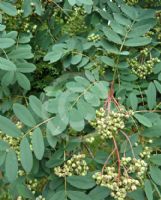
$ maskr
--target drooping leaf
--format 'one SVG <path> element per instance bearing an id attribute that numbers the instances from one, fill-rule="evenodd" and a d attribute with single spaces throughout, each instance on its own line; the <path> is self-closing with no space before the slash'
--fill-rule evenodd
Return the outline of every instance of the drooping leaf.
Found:
<path id="1" fill-rule="evenodd" d="M 146 93 L 147 97 L 148 108 L 151 109 L 153 109 L 156 105 L 156 88 L 154 84 L 154 83 L 151 82 L 149 85 Z"/>
<path id="2" fill-rule="evenodd" d="M 31 137 L 32 139 L 32 145 L 34 153 L 37 159 L 40 160 L 43 158 L 44 153 L 45 149 L 43 136 L 41 130 L 38 128 L 36 128 L 33 132 Z"/>
<path id="3" fill-rule="evenodd" d="M 134 117 L 142 124 L 147 127 L 152 127 L 152 123 L 151 122 L 148 118 L 144 116 L 139 114 L 135 114 Z"/>
<path id="4" fill-rule="evenodd" d="M 11 61 L 4 58 L 0 57 L 0 69 L 7 71 L 16 71 L 16 65 L 12 62 Z"/>
<path id="5" fill-rule="evenodd" d="M 150 175 L 152 179 L 157 185 L 161 185 L 161 170 L 157 167 L 154 166 L 150 167 Z"/>
<path id="6" fill-rule="evenodd" d="M 31 113 L 26 107 L 20 104 L 16 103 L 13 105 L 13 109 L 15 114 L 18 118 L 18 119 L 28 126 L 31 127 L 35 126 L 36 124 L 36 122 Z"/>
<path id="7" fill-rule="evenodd" d="M 135 38 L 129 39 L 125 41 L 124 45 L 130 47 L 135 47 L 149 45 L 147 44 L 151 43 L 151 39 L 149 38 L 141 37 L 137 37 Z"/>
<path id="8" fill-rule="evenodd" d="M 24 89 L 26 90 L 30 90 L 31 88 L 30 81 L 29 80 L 23 73 L 17 72 L 16 75 L 17 81 L 20 86 Z"/>
<path id="9" fill-rule="evenodd" d="M 5 49 L 10 47 L 14 45 L 15 43 L 15 41 L 13 39 L 9 38 L 0 38 L 0 47 L 1 49 Z"/>
<path id="10" fill-rule="evenodd" d="M 67 125 L 63 120 L 64 119 L 60 118 L 60 116 L 56 116 L 56 117 L 50 120 L 49 121 L 47 125 L 47 128 L 53 136 L 55 136 L 60 134 L 65 130 Z"/>
<path id="11" fill-rule="evenodd" d="M 152 138 L 153 137 L 157 137 L 161 136 L 161 125 L 160 124 L 156 124 L 158 125 L 155 125 L 149 128 L 144 130 L 142 133 L 143 136 L 146 137 Z"/>
<path id="12" fill-rule="evenodd" d="M 25 137 L 21 140 L 20 147 L 20 160 L 23 167 L 26 172 L 29 173 L 31 170 L 33 166 L 33 158 L 31 148 L 27 138 Z"/>
<path id="13" fill-rule="evenodd" d="M 3 1 L 4 2 L 0 2 L 0 9 L 7 14 L 11 16 L 16 16 L 17 14 L 17 10 L 15 6 L 14 6 L 10 3 Z"/>
<path id="14" fill-rule="evenodd" d="M 136 95 L 137 94 L 131 93 L 129 97 L 130 103 L 131 106 L 133 110 L 136 110 L 138 106 L 138 99 Z"/>
<path id="15" fill-rule="evenodd" d="M 68 196 L 70 199 L 71 200 L 78 200 L 82 199 L 87 200 L 92 200 L 88 195 L 83 192 L 75 191 L 68 191 Z"/>
<path id="16" fill-rule="evenodd" d="M 32 109 L 35 113 L 36 115 L 43 119 L 46 119 L 48 117 L 47 112 L 46 112 L 44 107 L 42 103 L 37 97 L 32 95 L 32 96 L 29 97 L 29 103 Z"/>
<path id="17" fill-rule="evenodd" d="M 79 131 L 83 130 L 85 123 L 84 125 L 84 120 L 82 115 L 81 114 L 77 109 L 73 108 L 70 112 L 70 122 L 69 120 L 70 125 L 74 130 Z"/>
<path id="18" fill-rule="evenodd" d="M 0 117 L 0 130 L 4 133 L 12 137 L 20 137 L 21 135 L 21 131 L 17 128 L 15 124 L 5 117 L 1 116 Z"/>
<path id="19" fill-rule="evenodd" d="M 67 182 L 71 184 L 73 186 L 80 189 L 89 189 L 95 186 L 95 181 L 91 178 L 93 177 L 87 176 L 72 176 L 67 178 Z"/>
<path id="20" fill-rule="evenodd" d="M 6 176 L 10 183 L 11 182 L 12 182 L 16 180 L 18 172 L 18 164 L 17 157 L 15 151 L 10 149 L 6 156 L 6 160 L 5 165 Z"/>
<path id="21" fill-rule="evenodd" d="M 161 154 L 153 154 L 155 155 L 151 155 L 150 160 L 150 161 L 156 165 L 161 166 Z"/>
<path id="22" fill-rule="evenodd" d="M 153 200 L 153 191 L 151 183 L 149 180 L 145 180 L 145 190 L 146 196 L 148 200 Z"/>

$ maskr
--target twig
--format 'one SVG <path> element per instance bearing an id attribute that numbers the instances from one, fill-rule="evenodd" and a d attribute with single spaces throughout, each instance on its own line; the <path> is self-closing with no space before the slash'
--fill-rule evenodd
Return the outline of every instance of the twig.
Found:
<path id="1" fill-rule="evenodd" d="M 116 148 L 114 148 L 114 149 L 110 154 L 106 160 L 103 166 L 102 171 L 102 175 L 103 175 L 105 168 L 106 167 L 109 160 L 116 150 Z"/>
<path id="2" fill-rule="evenodd" d="M 135 154 L 130 140 L 127 134 L 121 130 L 121 132 L 126 138 L 130 145 L 131 150 L 134 158 L 135 158 Z"/>

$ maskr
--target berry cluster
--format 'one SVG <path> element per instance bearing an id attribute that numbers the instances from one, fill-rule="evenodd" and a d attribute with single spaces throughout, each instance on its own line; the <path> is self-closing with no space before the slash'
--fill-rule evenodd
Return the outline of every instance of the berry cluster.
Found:
<path id="1" fill-rule="evenodd" d="M 36 179 L 30 180 L 32 179 L 28 180 L 26 184 L 29 190 L 32 191 L 33 194 L 35 194 L 37 190 L 38 184 L 38 180 Z"/>
<path id="2" fill-rule="evenodd" d="M 92 126 L 96 128 L 102 139 L 106 139 L 107 138 L 111 139 L 114 135 L 118 133 L 120 129 L 124 129 L 125 125 L 125 119 L 127 119 L 132 115 L 134 114 L 133 111 L 126 111 L 122 108 L 120 108 L 120 110 L 116 112 L 112 111 L 110 113 L 106 113 L 106 110 L 103 108 L 102 108 L 98 111 L 96 111 L 96 120 L 92 122 L 91 123 Z"/>
<path id="3" fill-rule="evenodd" d="M 127 174 L 127 171 L 130 175 L 131 174 L 135 173 L 137 178 L 141 181 L 144 177 L 145 174 L 147 170 L 147 164 L 144 160 L 140 159 L 133 158 L 129 157 L 123 157 L 121 160 L 121 165 L 123 168 L 127 168 L 126 169 L 124 172 L 124 174 Z"/>
<path id="4" fill-rule="evenodd" d="M 144 152 L 140 153 L 140 157 L 143 158 L 150 158 L 152 152 L 152 148 L 147 146 L 145 146 L 143 151 Z"/>
<path id="5" fill-rule="evenodd" d="M 67 33 L 71 36 L 77 35 L 78 34 L 84 32 L 87 28 L 85 21 L 85 12 L 83 8 L 81 7 L 75 7 L 71 14 L 69 18 L 67 16 L 66 20 L 67 18 L 66 24 L 63 28 L 63 32 L 66 33 Z"/>
<path id="6" fill-rule="evenodd" d="M 73 155 L 71 159 L 67 160 L 65 164 L 61 167 L 59 166 L 54 168 L 54 171 L 57 176 L 62 177 L 76 175 L 85 176 L 87 173 L 88 169 L 89 169 L 85 160 L 84 161 L 85 156 L 84 154 L 81 154 L 77 155 Z"/>
<path id="7" fill-rule="evenodd" d="M 153 68 L 155 64 L 160 62 L 161 61 L 157 58 L 152 58 L 148 60 L 141 64 L 136 58 L 132 59 L 129 59 L 128 62 L 132 69 L 133 73 L 137 75 L 139 78 L 144 79 L 145 79 L 147 75 L 151 74 L 153 72 Z"/>
<path id="8" fill-rule="evenodd" d="M 96 185 L 97 184 L 101 186 L 109 188 L 111 191 L 111 196 L 115 199 L 120 200 L 124 200 L 126 197 L 128 192 L 134 191 L 137 190 L 138 187 L 142 185 L 142 181 L 143 177 L 144 176 L 147 169 L 147 164 L 142 160 L 138 159 L 138 160 L 134 158 L 128 157 L 129 158 L 122 158 L 121 161 L 121 165 L 123 172 L 124 170 L 123 175 L 118 176 L 118 174 L 115 167 L 107 167 L 105 168 L 103 173 L 99 172 L 95 173 L 93 176 L 93 177 L 96 181 Z M 129 174 L 131 175 L 136 174 L 136 178 L 132 178 Z"/>
<path id="9" fill-rule="evenodd" d="M 129 5 L 135 5 L 140 2 L 139 1 L 139 0 L 125 0 L 123 1 Z"/>
<path id="10" fill-rule="evenodd" d="M 34 199 L 36 200 L 45 200 L 45 198 L 41 195 L 39 195 L 39 196 Z M 18 200 L 23 200 L 23 197 L 22 196 L 18 196 L 17 199 Z"/>
<path id="11" fill-rule="evenodd" d="M 85 142 L 90 143 L 88 144 L 92 144 L 95 140 L 95 138 L 91 136 L 92 137 L 89 137 L 85 138 Z"/>
<path id="12" fill-rule="evenodd" d="M 87 40 L 89 41 L 96 42 L 100 40 L 101 38 L 102 37 L 98 34 L 92 33 L 92 34 L 88 36 Z"/>

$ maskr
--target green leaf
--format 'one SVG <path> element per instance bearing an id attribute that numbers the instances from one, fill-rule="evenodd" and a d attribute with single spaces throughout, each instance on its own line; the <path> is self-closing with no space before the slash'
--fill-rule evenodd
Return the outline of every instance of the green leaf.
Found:
<path id="1" fill-rule="evenodd" d="M 82 99 L 78 101 L 77 106 L 79 113 L 81 113 L 81 115 L 85 118 L 83 119 L 89 120 L 93 120 L 95 117 L 95 110 L 90 104 L 86 102 Z"/>
<path id="2" fill-rule="evenodd" d="M 150 160 L 150 161 L 156 165 L 161 166 L 161 154 L 156 154 L 154 155 L 155 154 L 151 155 Z"/>
<path id="3" fill-rule="evenodd" d="M 4 133 L 12 137 L 20 137 L 21 135 L 21 131 L 17 128 L 15 124 L 13 123 L 8 119 L 7 118 L 0 115 L 0 130 Z"/>
<path id="4" fill-rule="evenodd" d="M 26 125 L 30 127 L 32 127 L 36 125 L 36 122 L 29 110 L 24 106 L 20 104 L 16 103 L 13 105 L 13 108 L 14 112 L 18 119 L 24 123 Z"/>
<path id="5" fill-rule="evenodd" d="M 33 166 L 33 159 L 32 152 L 30 146 L 30 145 L 27 138 L 25 137 L 24 137 L 21 142 L 20 145 L 20 160 L 23 167 L 26 172 L 29 173 L 31 170 Z"/>
<path id="6" fill-rule="evenodd" d="M 26 186 L 21 183 L 22 184 L 16 184 L 16 188 L 19 195 L 25 198 L 32 199 L 33 200 L 34 198 L 34 194 L 33 196 L 32 191 L 29 190 L 27 186 Z"/>
<path id="7" fill-rule="evenodd" d="M 3 151 L 1 152 L 6 151 L 7 153 L 7 151 L 10 147 L 8 143 L 2 140 L 0 140 L 0 151 Z"/>
<path id="8" fill-rule="evenodd" d="M 22 73 L 30 73 L 35 71 L 36 70 L 36 66 L 34 64 L 26 62 L 21 62 L 16 64 L 17 66 L 17 71 L 21 72 Z"/>
<path id="9" fill-rule="evenodd" d="M 49 144 L 52 148 L 55 148 L 58 141 L 58 140 L 55 136 L 51 135 L 50 130 L 49 132 L 47 128 L 47 130 L 46 137 Z"/>
<path id="10" fill-rule="evenodd" d="M 9 38 L 0 38 L 0 47 L 1 49 L 5 49 L 10 47 L 14 45 L 15 43 L 15 41 L 13 39 Z"/>
<path id="11" fill-rule="evenodd" d="M 50 63 L 52 63 L 57 62 L 60 58 L 61 60 L 62 54 L 63 56 L 62 50 L 58 49 L 58 51 L 51 52 L 47 53 L 48 54 L 44 57 L 44 61 L 50 61 Z"/>
<path id="12" fill-rule="evenodd" d="M 135 7 L 132 7 L 125 4 L 123 4 L 120 6 L 122 11 L 123 12 L 131 19 L 134 20 L 136 20 L 138 16 L 137 9 L 136 11 Z"/>
<path id="13" fill-rule="evenodd" d="M 67 200 L 64 189 L 63 191 L 58 191 L 48 200 Z"/>
<path id="14" fill-rule="evenodd" d="M 22 45 L 24 46 L 19 46 L 7 55 L 9 56 L 9 57 L 13 59 L 30 59 L 34 56 L 33 55 L 31 51 L 31 46 L 29 45 Z"/>
<path id="15" fill-rule="evenodd" d="M 83 86 L 87 87 L 91 84 L 90 83 L 86 78 L 80 76 L 76 76 L 75 78 L 74 76 L 75 81 L 76 81 Z"/>
<path id="16" fill-rule="evenodd" d="M 76 109 L 74 108 L 70 111 L 69 115 L 70 119 L 69 124 L 70 122 L 70 125 L 74 130 L 79 131 L 83 130 L 83 129 L 85 125 L 83 117 L 79 111 Z"/>
<path id="17" fill-rule="evenodd" d="M 80 189 L 89 189 L 94 187 L 95 186 L 95 182 L 92 177 L 88 176 L 69 176 L 71 177 L 67 177 L 67 182 L 73 186 Z"/>
<path id="18" fill-rule="evenodd" d="M 140 189 L 135 190 L 137 191 L 132 192 L 131 191 L 128 195 L 129 198 L 130 196 L 130 199 L 135 200 L 145 200 L 145 194 L 143 190 L 139 188 Z"/>
<path id="19" fill-rule="evenodd" d="M 108 190 L 108 188 L 100 186 L 95 187 L 93 190 L 90 191 L 89 196 L 92 198 L 90 199 L 97 200 L 103 200 L 110 195 L 110 190 Z"/>
<path id="20" fill-rule="evenodd" d="M 17 15 L 17 11 L 16 7 L 11 4 L 11 3 L 6 2 L 2 1 L 4 2 L 0 2 L 0 9 L 7 14 L 11 16 L 16 16 Z"/>
<path id="21" fill-rule="evenodd" d="M 150 175 L 152 179 L 157 185 L 161 185 L 161 170 L 157 167 L 154 166 L 150 167 Z"/>
<path id="22" fill-rule="evenodd" d="M 97 95 L 91 92 L 86 92 L 84 95 L 85 100 L 90 104 L 93 106 L 98 107 L 100 104 L 100 100 L 98 96 L 95 96 Z"/>
<path id="23" fill-rule="evenodd" d="M 44 107 L 42 103 L 37 97 L 32 95 L 32 96 L 29 97 L 29 103 L 32 109 L 35 113 L 36 115 L 43 119 L 46 119 L 48 117 L 47 112 L 46 112 Z"/>
<path id="24" fill-rule="evenodd" d="M 95 80 L 95 78 L 92 73 L 88 70 L 87 71 L 86 69 L 85 74 L 89 81 L 90 80 L 92 82 L 96 81 Z"/>
<path id="25" fill-rule="evenodd" d="M 151 122 L 148 118 L 144 116 L 139 114 L 135 114 L 134 117 L 142 124 L 147 127 L 152 127 L 152 123 Z"/>
<path id="26" fill-rule="evenodd" d="M 4 151 L 0 151 L 0 167 L 3 165 L 6 159 L 6 152 Z"/>
<path id="27" fill-rule="evenodd" d="M 161 125 L 159 124 L 157 125 L 156 125 L 150 128 L 144 130 L 142 133 L 143 136 L 151 138 L 153 137 L 157 137 L 161 136 Z"/>
<path id="28" fill-rule="evenodd" d="M 141 26 L 137 27 L 133 27 L 133 30 L 128 34 L 128 38 L 135 38 L 141 36 L 142 36 L 146 33 L 151 29 L 151 25 L 149 24 L 144 24 Z"/>
<path id="29" fill-rule="evenodd" d="M 145 185 L 144 183 L 145 190 L 144 188 L 146 196 L 148 200 L 153 200 L 153 191 L 151 183 L 149 180 L 145 180 Z"/>
<path id="30" fill-rule="evenodd" d="M 45 151 L 44 140 L 41 130 L 38 128 L 36 128 L 33 132 L 31 137 L 32 141 L 32 145 L 34 153 L 37 159 L 40 160 L 42 159 Z"/>
<path id="31" fill-rule="evenodd" d="M 63 121 L 64 120 L 59 117 L 61 116 L 56 116 L 56 117 L 50 120 L 47 125 L 47 128 L 53 136 L 61 134 L 66 128 L 67 124 Z"/>
<path id="32" fill-rule="evenodd" d="M 69 4 L 72 6 L 76 4 L 76 0 L 68 0 Z"/>
<path id="33" fill-rule="evenodd" d="M 109 84 L 107 82 L 103 81 L 98 81 L 100 82 L 95 82 L 91 88 L 90 91 L 96 96 L 101 99 L 106 99 L 107 98 L 108 88 Z"/>
<path id="34" fill-rule="evenodd" d="M 129 96 L 130 104 L 133 110 L 137 110 L 138 104 L 138 99 L 136 95 L 137 94 L 132 93 L 131 92 Z"/>
<path id="35" fill-rule="evenodd" d="M 76 0 L 79 2 L 86 5 L 93 5 L 93 1 L 91 0 Z"/>
<path id="36" fill-rule="evenodd" d="M 82 59 L 82 54 L 77 54 L 79 55 L 72 56 L 71 63 L 73 65 L 75 65 L 79 63 Z"/>
<path id="37" fill-rule="evenodd" d="M 129 39 L 125 41 L 124 45 L 129 47 L 133 47 L 144 46 L 150 43 L 151 43 L 151 39 L 149 38 L 141 37 L 137 37 L 135 38 Z"/>
<path id="38" fill-rule="evenodd" d="M 92 200 L 88 195 L 83 192 L 75 191 L 68 191 L 67 195 L 70 199 L 71 200 L 81 200 L 79 199 L 88 200 Z"/>
<path id="39" fill-rule="evenodd" d="M 105 27 L 104 26 L 103 31 L 105 35 L 108 39 L 108 40 L 117 44 L 122 44 L 122 41 L 119 35 L 109 28 Z"/>
<path id="40" fill-rule="evenodd" d="M 114 18 L 119 24 L 124 25 L 127 27 L 129 27 L 131 25 L 131 21 L 126 17 L 125 17 L 119 13 L 114 13 L 113 12 Z"/>
<path id="41" fill-rule="evenodd" d="M 4 58 L 0 57 L 0 69 L 7 71 L 16 71 L 16 69 L 17 69 L 15 64 L 9 60 L 8 60 Z"/>
<path id="42" fill-rule="evenodd" d="M 154 80 L 154 83 L 159 93 L 161 94 L 161 85 L 158 81 Z"/>
<path id="43" fill-rule="evenodd" d="M 11 182 L 12 182 L 16 180 L 18 171 L 18 163 L 16 154 L 14 150 L 10 149 L 8 153 L 7 153 L 5 165 L 6 176 L 10 183 Z"/>
<path id="44" fill-rule="evenodd" d="M 113 66 L 112 67 L 115 65 L 114 60 L 106 56 L 101 56 L 101 58 L 100 58 L 102 62 L 109 66 Z"/>
<path id="45" fill-rule="evenodd" d="M 151 109 L 153 109 L 156 105 L 156 88 L 154 84 L 154 83 L 151 82 L 149 85 L 146 93 L 147 97 L 148 108 Z"/>
<path id="46" fill-rule="evenodd" d="M 85 89 L 82 85 L 77 82 L 73 82 L 75 81 L 71 82 L 68 82 L 66 85 L 67 89 L 68 89 L 73 92 L 83 92 Z"/>
<path id="47" fill-rule="evenodd" d="M 24 89 L 26 90 L 30 90 L 31 88 L 30 81 L 29 80 L 24 74 L 17 72 L 16 75 L 17 81 L 20 86 Z"/>
<path id="48" fill-rule="evenodd" d="M 5 73 L 1 81 L 2 85 L 7 86 L 11 84 L 12 84 L 12 82 L 14 79 L 14 72 L 13 71 L 9 71 Z"/>

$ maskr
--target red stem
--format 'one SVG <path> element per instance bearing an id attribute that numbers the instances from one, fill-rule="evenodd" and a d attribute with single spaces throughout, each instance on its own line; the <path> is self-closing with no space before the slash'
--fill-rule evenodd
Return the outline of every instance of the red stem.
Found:
<path id="1" fill-rule="evenodd" d="M 102 175 L 103 175 L 105 168 L 106 167 L 109 160 L 113 154 L 116 150 L 116 148 L 114 148 L 114 149 L 110 154 L 105 162 L 103 167 L 102 170 Z"/>

